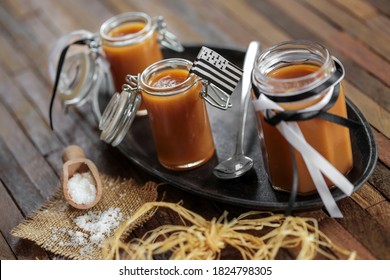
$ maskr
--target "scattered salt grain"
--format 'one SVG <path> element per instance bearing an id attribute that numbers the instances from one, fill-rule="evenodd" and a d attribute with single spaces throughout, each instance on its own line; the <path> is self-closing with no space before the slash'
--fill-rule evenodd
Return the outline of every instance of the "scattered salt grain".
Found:
<path id="1" fill-rule="evenodd" d="M 101 247 L 106 237 L 110 234 L 111 230 L 116 229 L 119 225 L 123 217 L 123 215 L 119 208 L 111 208 L 106 211 L 97 213 L 90 211 L 85 215 L 75 218 L 74 221 L 78 227 L 89 233 L 89 242 L 97 245 Z"/>
<path id="2" fill-rule="evenodd" d="M 93 202 L 96 196 L 96 189 L 95 182 L 90 172 L 86 172 L 84 173 L 76 173 L 69 179 L 68 184 L 68 192 L 73 201 L 77 204 L 88 204 Z"/>
<path id="3" fill-rule="evenodd" d="M 69 232 L 68 230 L 68 234 L 71 238 L 71 244 L 82 246 L 87 244 L 88 240 L 87 241 L 88 235 L 80 231 L 75 231 L 70 230 Z"/>
<path id="4" fill-rule="evenodd" d="M 109 208 L 108 210 L 103 212 L 99 211 L 89 211 L 87 214 L 77 217 L 73 220 L 76 225 L 73 230 L 69 230 L 65 233 L 70 237 L 70 242 L 59 242 L 59 245 L 63 247 L 80 247 L 80 255 L 86 257 L 91 257 L 93 253 L 93 247 L 96 246 L 100 248 L 102 247 L 105 240 L 111 233 L 114 230 L 118 227 L 123 219 L 123 214 L 120 210 L 120 208 Z"/>

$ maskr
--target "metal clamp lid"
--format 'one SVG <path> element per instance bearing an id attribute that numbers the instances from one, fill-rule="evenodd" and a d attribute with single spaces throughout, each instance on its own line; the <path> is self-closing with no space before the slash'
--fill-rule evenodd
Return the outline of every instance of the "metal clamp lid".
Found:
<path id="1" fill-rule="evenodd" d="M 232 107 L 232 103 L 230 101 L 230 95 L 221 90 L 217 87 L 212 84 L 207 80 L 203 79 L 201 79 L 202 85 L 202 90 L 200 94 L 201 98 L 202 98 L 209 104 L 214 107 L 218 109 L 225 110 Z"/>
<path id="2" fill-rule="evenodd" d="M 99 124 L 99 128 L 101 131 L 100 139 L 114 146 L 116 146 L 120 144 L 125 136 L 135 118 L 136 114 L 141 103 L 141 96 L 139 92 L 138 82 L 139 76 L 133 76 L 129 75 L 126 77 L 128 84 L 123 84 L 123 89 L 121 93 L 115 93 L 111 99 L 103 113 L 102 117 Z"/>
<path id="3" fill-rule="evenodd" d="M 163 16 L 159 16 L 155 18 L 154 19 L 154 23 L 156 31 L 159 33 L 158 42 L 163 46 L 169 49 L 173 50 L 177 52 L 183 52 L 184 48 L 176 36 L 172 33 L 167 30 L 167 25 L 164 20 Z"/>

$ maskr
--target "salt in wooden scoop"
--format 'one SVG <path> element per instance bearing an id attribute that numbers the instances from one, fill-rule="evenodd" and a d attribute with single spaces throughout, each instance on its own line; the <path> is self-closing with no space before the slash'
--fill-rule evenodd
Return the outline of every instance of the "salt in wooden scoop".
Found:
<path id="1" fill-rule="evenodd" d="M 101 198 L 102 194 L 102 185 L 98 170 L 94 163 L 90 160 L 86 158 L 84 152 L 81 147 L 76 145 L 72 145 L 65 148 L 63 155 L 63 166 L 61 182 L 62 182 L 64 195 L 69 204 L 75 208 L 80 209 L 88 209 L 92 207 L 98 203 Z M 92 176 L 96 190 L 96 194 L 94 198 L 91 202 L 85 203 L 76 203 L 77 199 L 73 198 L 70 193 L 68 184 L 72 177 L 78 173 L 80 174 L 84 174 L 89 171 Z M 83 191 L 81 189 L 77 191 Z"/>

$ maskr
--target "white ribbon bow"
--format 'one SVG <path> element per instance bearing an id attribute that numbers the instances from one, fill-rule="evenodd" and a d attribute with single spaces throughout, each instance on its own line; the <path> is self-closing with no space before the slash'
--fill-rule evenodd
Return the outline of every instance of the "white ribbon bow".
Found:
<path id="1" fill-rule="evenodd" d="M 327 185 L 323 176 L 324 175 L 348 196 L 352 194 L 354 187 L 352 183 L 348 181 L 344 175 L 339 171 L 318 152 L 305 140 L 301 130 L 296 122 L 286 122 L 282 121 L 275 126 L 284 137 L 302 156 L 317 190 L 323 202 L 325 207 L 331 216 L 335 218 L 342 218 L 343 216 L 334 199 Z M 274 110 L 283 111 L 285 110 L 276 103 L 268 98 L 262 93 L 257 100 L 253 100 L 253 104 L 256 111 L 261 111 L 265 116 L 266 110 Z M 327 92 L 320 102 L 298 111 L 299 112 L 304 112 L 322 109 L 329 101 L 333 93 L 334 85 Z"/>

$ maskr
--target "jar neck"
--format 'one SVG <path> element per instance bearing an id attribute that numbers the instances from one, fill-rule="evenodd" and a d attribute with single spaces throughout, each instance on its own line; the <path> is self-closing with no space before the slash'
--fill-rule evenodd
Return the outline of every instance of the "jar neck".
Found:
<path id="1" fill-rule="evenodd" d="M 256 61 L 253 73 L 253 83 L 261 92 L 269 96 L 296 96 L 309 91 L 325 82 L 336 70 L 331 56 L 326 48 L 319 44 L 308 41 L 298 40 L 300 41 L 289 41 L 281 43 L 263 51 Z M 296 65 L 306 65 L 315 66 L 315 70 L 307 74 L 286 78 L 280 78 L 272 77 L 270 74 L 285 67 L 293 66 Z"/>
<path id="2" fill-rule="evenodd" d="M 185 80 L 181 83 L 166 87 L 157 87 L 152 85 L 151 83 L 154 77 L 155 77 L 160 73 L 167 70 L 181 70 L 190 71 L 192 64 L 189 60 L 178 58 L 172 58 L 170 59 L 165 59 L 155 63 L 146 68 L 140 76 L 139 84 L 143 92 L 150 94 L 159 96 L 159 95 L 163 96 L 179 94 L 188 90 L 198 82 L 201 79 L 194 74 L 189 74 Z"/>
<path id="3" fill-rule="evenodd" d="M 138 12 L 130 12 L 126 13 L 120 14 L 109 19 L 103 23 L 100 29 L 100 36 L 103 45 L 111 46 L 116 47 L 126 46 L 139 43 L 152 36 L 155 30 L 155 26 L 150 16 L 144 13 Z M 144 26 L 141 30 L 134 33 L 130 33 L 123 36 L 116 37 L 109 35 L 111 31 L 116 28 L 127 23 L 137 23 L 144 24 Z"/>

